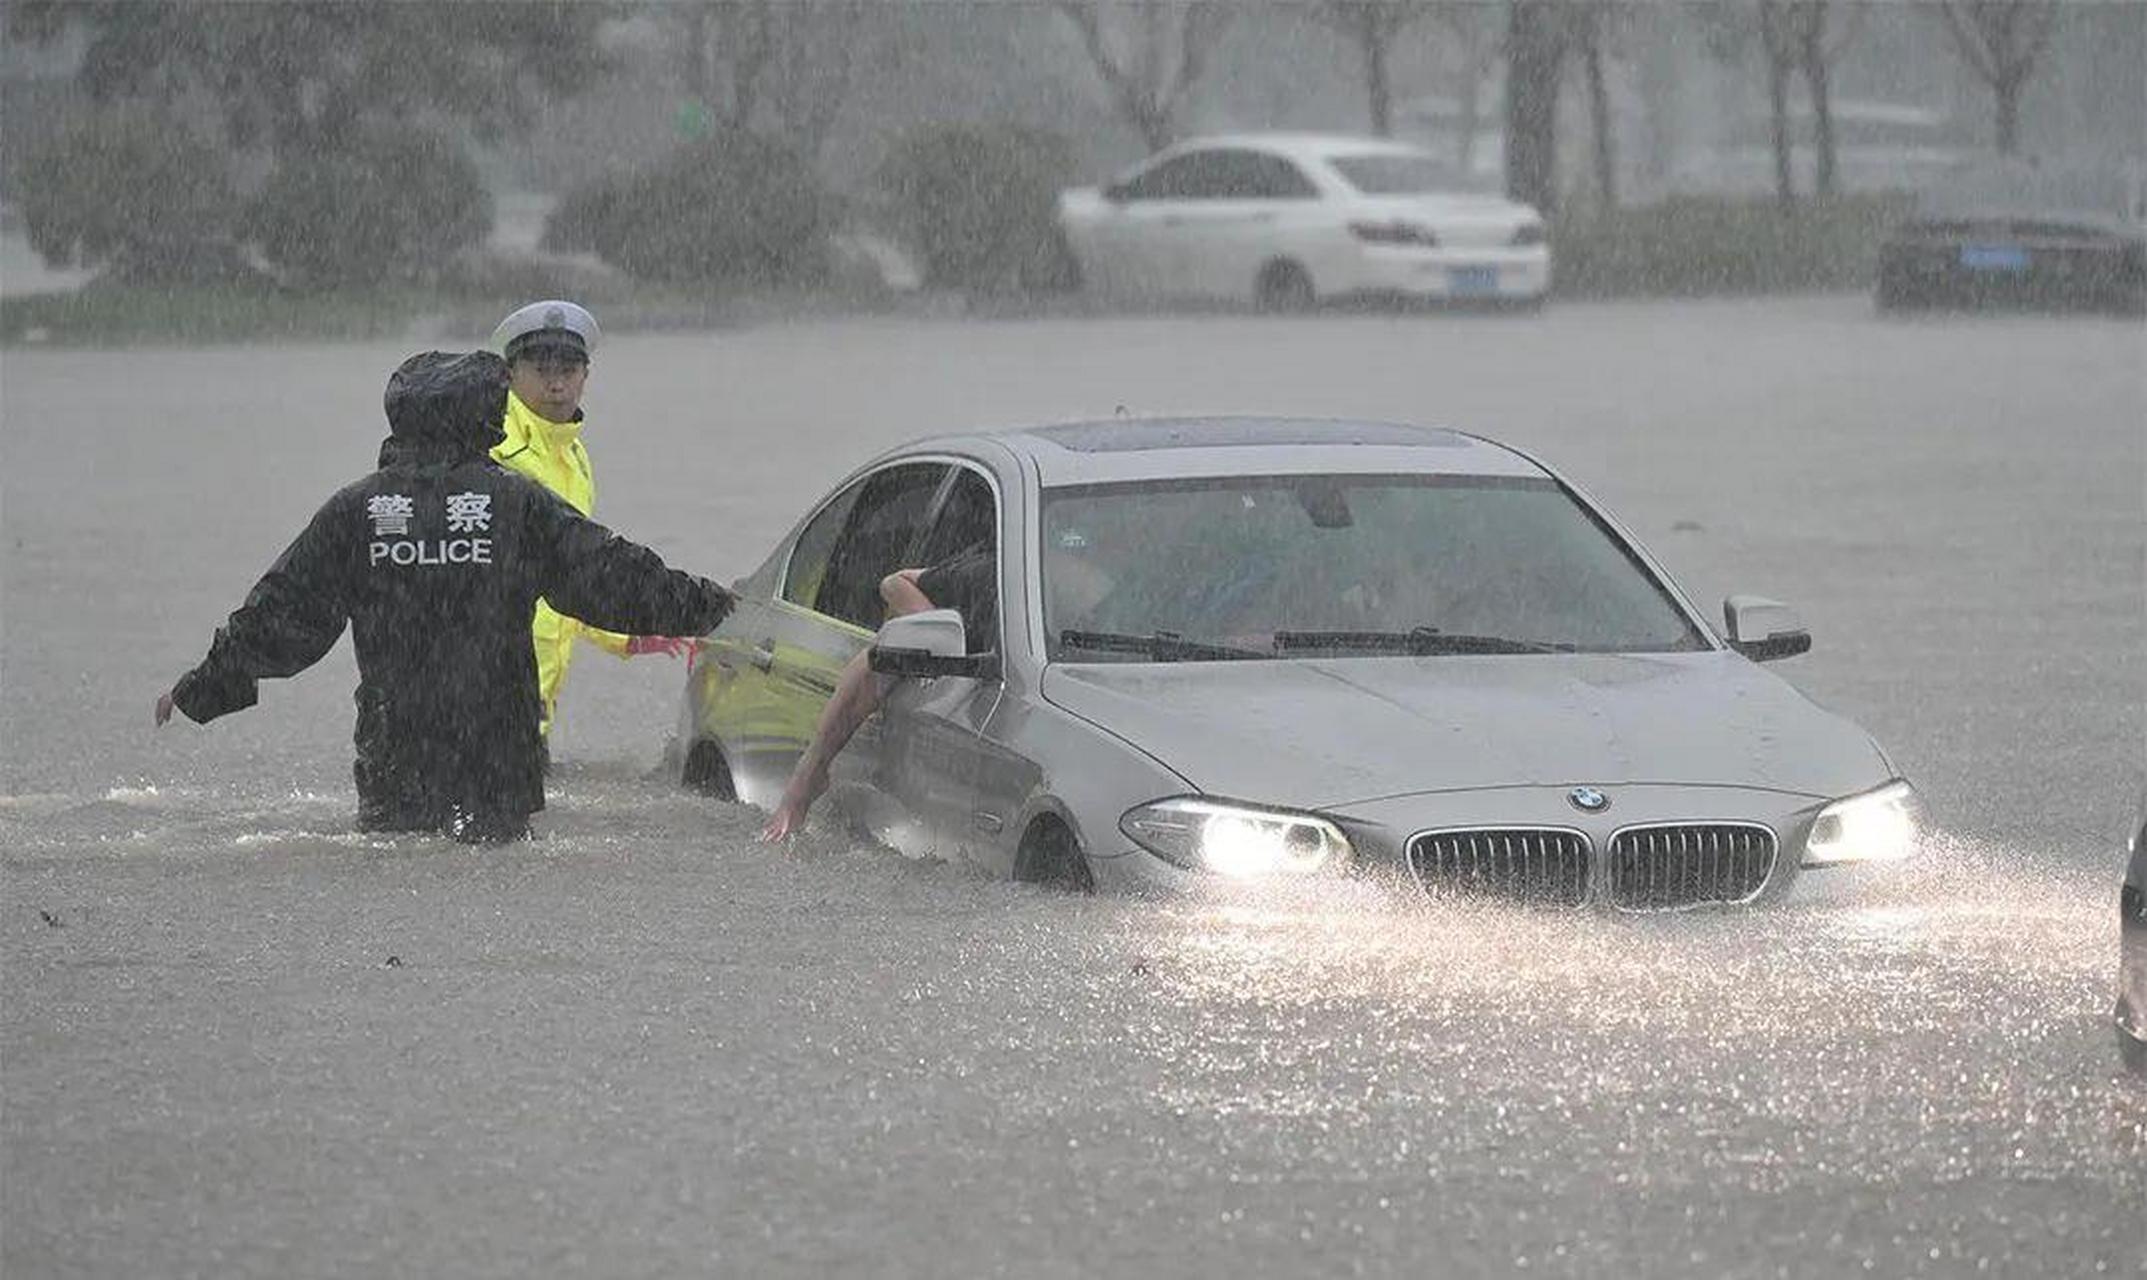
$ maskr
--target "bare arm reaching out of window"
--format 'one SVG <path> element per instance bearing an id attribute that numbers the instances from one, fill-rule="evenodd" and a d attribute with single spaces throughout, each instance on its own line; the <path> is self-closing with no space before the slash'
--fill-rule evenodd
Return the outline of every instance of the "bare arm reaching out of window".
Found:
<path id="1" fill-rule="evenodd" d="M 869 648 L 858 653 L 846 664 L 834 693 L 820 715 L 811 742 L 795 766 L 777 806 L 758 836 L 762 842 L 781 841 L 802 828 L 811 804 L 826 790 L 830 763 L 867 719 L 878 709 L 893 678 L 876 676 L 869 668 Z M 879 586 L 888 619 L 934 608 L 934 602 L 916 585 L 923 569 L 902 569 L 884 577 Z"/>

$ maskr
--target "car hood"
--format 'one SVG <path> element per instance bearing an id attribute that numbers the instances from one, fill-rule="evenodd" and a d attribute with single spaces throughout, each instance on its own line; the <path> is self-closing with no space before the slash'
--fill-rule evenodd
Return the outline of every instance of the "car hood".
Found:
<path id="1" fill-rule="evenodd" d="M 1644 783 L 1747 787 L 1821 798 L 1846 794 L 1885 782 L 1891 768 L 1869 736 L 1856 726 L 1813 705 L 1789 685 L 1735 654 L 1714 651 L 1688 654 L 1401 657 L 1165 664 L 1056 664 L 1046 669 L 1040 689 L 1047 700 L 1134 745 L 1209 794 L 1300 808 L 1332 808 L 1381 797 L 1506 786 Z"/>

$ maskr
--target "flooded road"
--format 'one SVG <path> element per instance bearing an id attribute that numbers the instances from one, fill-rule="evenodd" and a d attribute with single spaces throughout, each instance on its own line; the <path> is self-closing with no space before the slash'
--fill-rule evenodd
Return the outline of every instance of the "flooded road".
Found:
<path id="1" fill-rule="evenodd" d="M 537 845 L 491 852 L 351 832 L 348 645 L 240 717 L 149 732 L 149 706 L 323 497 L 371 463 L 385 373 L 414 345 L 4 355 L 0 588 L 1 1269 L 9 1275 L 196 1274 L 1393 1274 L 1404 1271 L 1694 1274 L 2137 1274 L 2147 1267 L 2147 1086 L 2119 1079 L 2106 1016 L 2115 973 L 2117 844 L 2141 783 L 2147 719 L 2147 328 L 2044 316 L 1879 321 L 1860 298 L 1785 301 L 1555 307 L 1540 317 L 1133 318 L 989 323 L 871 320 L 617 338 L 599 352 L 588 397 L 601 517 L 688 567 L 727 578 L 750 570 L 806 504 L 877 449 L 929 431 L 1129 412 L 1246 411 L 1399 418 L 1471 429 L 1541 453 L 1614 509 L 1703 603 L 1745 590 L 1791 602 L 1815 634 L 1814 653 L 1772 669 L 1873 732 L 1922 791 L 1940 833 L 1923 863 L 1859 898 L 1808 908 L 1631 918 L 1443 910 L 1360 892 L 1162 902 L 1063 897 L 811 833 L 788 857 L 751 843 L 759 815 L 684 796 L 658 773 L 682 674 L 664 659 L 579 658 L 563 704 L 551 801 Z"/>

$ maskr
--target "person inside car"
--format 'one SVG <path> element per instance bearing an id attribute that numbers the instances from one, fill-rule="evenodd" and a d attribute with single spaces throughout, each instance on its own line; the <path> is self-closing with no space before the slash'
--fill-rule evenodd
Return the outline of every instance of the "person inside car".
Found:
<path id="1" fill-rule="evenodd" d="M 759 834 L 762 842 L 782 841 L 802 828 L 811 805 L 827 789 L 831 762 L 882 703 L 896 678 L 871 672 L 868 649 L 859 651 L 846 665 L 833 695 L 822 711 L 812 739 L 794 767 L 777 806 Z M 963 618 L 967 653 L 991 652 L 996 638 L 997 564 L 993 545 L 988 540 L 971 545 L 930 569 L 901 569 L 884 577 L 879 586 L 888 619 L 940 607 L 957 609 Z"/>

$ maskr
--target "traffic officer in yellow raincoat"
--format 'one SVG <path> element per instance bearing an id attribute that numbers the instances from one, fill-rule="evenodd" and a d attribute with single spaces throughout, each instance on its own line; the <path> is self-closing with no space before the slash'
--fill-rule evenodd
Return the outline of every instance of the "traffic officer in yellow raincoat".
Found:
<path id="1" fill-rule="evenodd" d="M 585 425 L 581 404 L 600 330 L 593 316 L 579 305 L 562 299 L 532 302 L 508 315 L 493 332 L 492 348 L 508 361 L 510 382 L 503 424 L 505 439 L 491 450 L 491 457 L 506 468 L 522 473 L 556 494 L 584 516 L 592 515 L 594 490 L 590 459 L 581 438 Z M 621 657 L 653 652 L 684 654 L 688 642 L 671 637 L 627 636 L 597 628 L 560 613 L 540 599 L 535 609 L 533 636 L 543 710 L 542 731 L 548 735 L 577 635 Z"/>

